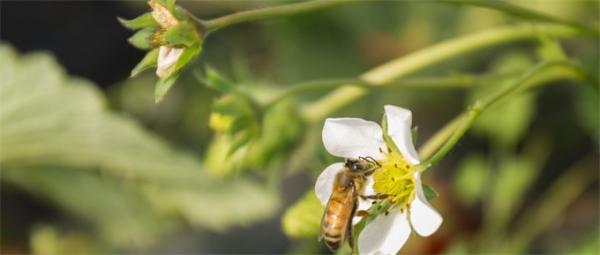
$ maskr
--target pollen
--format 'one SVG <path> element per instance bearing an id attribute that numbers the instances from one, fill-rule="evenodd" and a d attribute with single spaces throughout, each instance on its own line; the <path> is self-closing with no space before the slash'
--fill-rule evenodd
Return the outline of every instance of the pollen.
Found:
<path id="1" fill-rule="evenodd" d="M 407 208 L 410 203 L 414 199 L 415 193 L 414 166 L 409 163 L 397 152 L 390 152 L 386 154 L 386 160 L 381 163 L 381 167 L 374 172 L 374 184 L 373 188 L 376 193 L 386 195 L 390 198 L 392 203 L 400 205 L 403 208 Z"/>
<path id="2" fill-rule="evenodd" d="M 227 133 L 230 129 L 232 125 L 233 121 L 233 119 L 231 116 L 225 115 L 218 113 L 214 113 L 213 111 L 210 116 L 209 123 L 209 127 L 215 131 L 221 133 Z"/>

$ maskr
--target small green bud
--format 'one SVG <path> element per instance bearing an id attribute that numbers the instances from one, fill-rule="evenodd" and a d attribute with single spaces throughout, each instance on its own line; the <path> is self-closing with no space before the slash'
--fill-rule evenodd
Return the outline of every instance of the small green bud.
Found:
<path id="1" fill-rule="evenodd" d="M 297 238 L 316 237 L 320 231 L 320 223 L 324 209 L 313 190 L 308 192 L 286 211 L 282 218 L 282 224 L 283 232 L 288 236 L 292 238 Z"/>

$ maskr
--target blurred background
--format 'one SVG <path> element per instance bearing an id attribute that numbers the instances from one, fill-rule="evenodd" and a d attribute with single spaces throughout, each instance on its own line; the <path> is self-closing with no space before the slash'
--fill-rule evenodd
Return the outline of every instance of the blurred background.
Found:
<path id="1" fill-rule="evenodd" d="M 154 75 L 151 71 L 130 80 L 129 73 L 145 54 L 126 43 L 132 33 L 119 24 L 116 17 L 133 18 L 149 10 L 144 1 L 1 1 L 0 6 L 0 82 L 1 253 L 75 254 L 92 253 L 230 253 L 311 254 L 328 252 L 316 239 L 315 225 L 321 214 L 307 215 L 302 203 L 309 196 L 317 175 L 330 163 L 340 160 L 327 155 L 320 142 L 322 123 L 306 124 L 294 113 L 297 105 L 317 99 L 324 91 L 307 92 L 279 104 L 257 124 L 262 131 L 244 151 L 226 158 L 228 138 L 211 130 L 208 124 L 212 106 L 224 97 L 204 85 L 198 76 L 208 64 L 229 81 L 257 92 L 279 90 L 294 83 L 327 78 L 351 78 L 397 57 L 450 38 L 503 25 L 528 22 L 490 9 L 431 2 L 391 1 L 346 4 L 335 8 L 283 18 L 242 24 L 217 32 L 205 41 L 201 58 L 185 72 L 162 102 L 154 105 Z M 446 219 L 439 231 L 430 238 L 411 237 L 401 253 L 550 253 L 599 254 L 598 90 L 574 81 L 562 81 L 504 100 L 486 111 L 450 154 L 424 176 L 426 182 L 441 194 L 431 202 Z M 418 73 L 415 77 L 488 77 L 482 85 L 448 88 L 381 88 L 337 112 L 332 117 L 350 116 L 379 121 L 385 104 L 396 104 L 413 110 L 413 124 L 418 126 L 417 148 L 490 86 L 500 86 L 540 61 L 539 41 L 534 40 L 485 49 L 447 61 Z M 522 6 L 597 27 L 599 6 L 597 1 L 519 1 Z M 276 4 L 268 1 L 177 1 L 181 6 L 203 19 Z M 600 60 L 598 39 L 589 37 L 559 40 L 567 56 L 581 65 L 597 81 Z"/>

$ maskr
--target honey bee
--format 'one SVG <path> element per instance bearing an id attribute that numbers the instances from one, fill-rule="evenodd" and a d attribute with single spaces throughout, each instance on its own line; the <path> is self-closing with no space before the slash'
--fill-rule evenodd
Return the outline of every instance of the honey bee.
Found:
<path id="1" fill-rule="evenodd" d="M 321 233 L 318 241 L 323 240 L 328 248 L 334 253 L 343 243 L 347 239 L 351 247 L 353 247 L 352 235 L 351 231 L 352 227 L 352 220 L 355 216 L 358 203 L 358 197 L 365 197 L 362 194 L 367 176 L 371 175 L 379 165 L 373 158 L 362 158 L 356 159 L 346 159 L 344 167 L 335 177 L 332 192 L 325 209 L 321 223 Z"/>

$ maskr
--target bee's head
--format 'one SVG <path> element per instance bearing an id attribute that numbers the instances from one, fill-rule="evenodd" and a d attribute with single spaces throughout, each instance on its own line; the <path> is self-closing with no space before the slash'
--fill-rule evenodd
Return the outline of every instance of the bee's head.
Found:
<path id="1" fill-rule="evenodd" d="M 357 172 L 358 173 L 366 171 L 372 169 L 373 167 L 371 163 L 365 160 L 357 159 L 346 159 L 345 166 L 353 172 Z"/>

